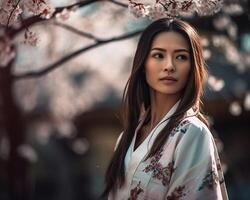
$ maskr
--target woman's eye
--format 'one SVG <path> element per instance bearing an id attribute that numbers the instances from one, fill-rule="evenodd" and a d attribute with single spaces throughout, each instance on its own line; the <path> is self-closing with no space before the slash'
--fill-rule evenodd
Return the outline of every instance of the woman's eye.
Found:
<path id="1" fill-rule="evenodd" d="M 184 55 L 179 55 L 175 58 L 178 60 L 187 60 L 188 58 L 188 56 Z"/>
<path id="2" fill-rule="evenodd" d="M 155 58 L 160 58 L 160 59 L 164 58 L 164 55 L 160 53 L 156 53 L 151 56 Z"/>

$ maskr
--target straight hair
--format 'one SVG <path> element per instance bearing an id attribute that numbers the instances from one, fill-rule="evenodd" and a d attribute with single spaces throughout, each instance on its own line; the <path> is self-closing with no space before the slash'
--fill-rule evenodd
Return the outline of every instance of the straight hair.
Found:
<path id="1" fill-rule="evenodd" d="M 181 34 L 188 42 L 190 47 L 191 63 L 191 68 L 186 86 L 184 87 L 180 102 L 175 113 L 170 118 L 168 123 L 160 132 L 156 138 L 146 158 L 147 159 L 153 156 L 166 142 L 171 131 L 184 117 L 187 111 L 191 108 L 193 109 L 196 116 L 208 126 L 208 123 L 201 111 L 201 107 L 202 103 L 201 99 L 206 78 L 206 71 L 203 56 L 203 51 L 200 38 L 196 30 L 186 22 L 177 19 L 171 20 L 164 18 L 153 22 L 144 30 L 139 40 L 134 59 L 131 73 L 124 90 L 122 102 L 123 104 L 122 108 L 123 118 L 123 133 L 107 169 L 105 178 L 106 186 L 102 196 L 106 196 L 110 192 L 115 192 L 118 188 L 122 187 L 125 181 L 125 169 L 124 160 L 128 149 L 133 139 L 143 105 L 145 111 L 150 107 L 150 98 L 149 87 L 147 83 L 144 71 L 145 67 L 145 63 L 149 53 L 153 39 L 158 34 L 162 32 L 175 32 Z"/>

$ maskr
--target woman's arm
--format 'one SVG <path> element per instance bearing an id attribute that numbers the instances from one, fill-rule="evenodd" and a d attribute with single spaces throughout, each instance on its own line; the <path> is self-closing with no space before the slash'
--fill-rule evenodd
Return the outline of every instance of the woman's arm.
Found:
<path id="1" fill-rule="evenodd" d="M 226 191 L 224 182 L 223 175 L 216 147 L 212 136 L 210 132 L 205 125 L 199 126 L 193 124 L 189 124 L 186 131 L 180 140 L 176 148 L 174 158 L 174 170 L 170 182 L 169 189 L 165 197 L 165 199 L 169 200 L 174 199 L 183 199 L 194 200 L 199 199 L 206 200 L 211 200 L 228 199 Z"/>

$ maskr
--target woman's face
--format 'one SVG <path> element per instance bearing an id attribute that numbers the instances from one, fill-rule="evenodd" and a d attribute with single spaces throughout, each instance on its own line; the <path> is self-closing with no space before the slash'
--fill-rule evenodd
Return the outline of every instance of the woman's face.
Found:
<path id="1" fill-rule="evenodd" d="M 175 32 L 161 32 L 154 37 L 148 56 L 146 60 L 145 65 L 146 80 L 149 86 L 151 91 L 167 95 L 174 95 L 179 97 L 182 90 L 185 87 L 191 67 L 191 58 L 190 47 L 188 43 L 184 37 L 179 33 Z"/>

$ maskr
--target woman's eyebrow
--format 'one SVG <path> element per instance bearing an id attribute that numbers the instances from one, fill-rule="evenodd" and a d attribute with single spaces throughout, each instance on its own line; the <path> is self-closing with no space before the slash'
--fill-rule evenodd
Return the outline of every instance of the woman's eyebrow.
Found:
<path id="1" fill-rule="evenodd" d="M 180 52 L 184 51 L 188 53 L 190 53 L 190 51 L 186 49 L 177 49 L 173 51 L 176 52 Z"/>
<path id="2" fill-rule="evenodd" d="M 186 49 L 182 48 L 178 49 L 175 49 L 174 52 L 181 52 L 186 51 L 184 52 L 190 53 L 190 51 Z M 155 47 L 151 49 L 151 51 L 156 50 L 166 52 L 167 50 L 163 48 L 157 47 Z"/>
<path id="3" fill-rule="evenodd" d="M 151 49 L 151 51 L 156 50 L 166 52 L 166 49 L 157 47 L 155 47 Z"/>

